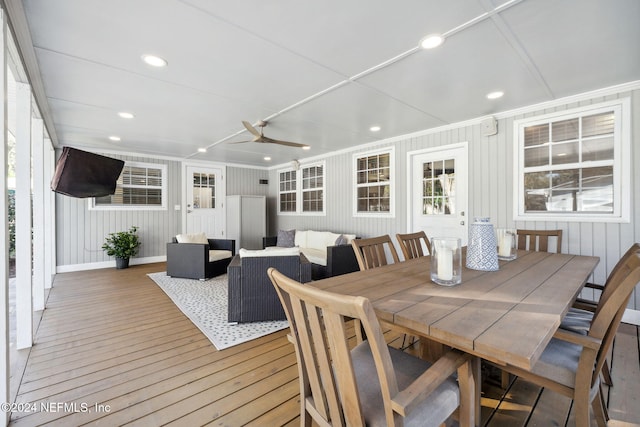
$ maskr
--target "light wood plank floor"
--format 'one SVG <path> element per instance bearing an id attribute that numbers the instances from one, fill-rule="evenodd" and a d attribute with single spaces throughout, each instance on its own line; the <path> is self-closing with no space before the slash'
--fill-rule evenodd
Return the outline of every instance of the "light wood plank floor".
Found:
<path id="1" fill-rule="evenodd" d="M 17 403 L 34 405 L 13 414 L 10 426 L 58 425 L 71 426 L 90 424 L 113 426 L 126 424 L 143 426 L 176 425 L 191 426 L 209 424 L 232 426 L 246 425 L 263 426 L 298 425 L 298 388 L 295 355 L 283 331 L 219 352 L 145 274 L 164 270 L 164 264 L 148 264 L 121 270 L 110 269 L 58 274 L 48 299 L 17 395 Z M 489 371 L 483 386 L 483 424 L 489 426 L 528 425 L 532 426 L 573 425 L 569 399 L 518 380 L 505 392 L 499 389 L 499 376 Z M 623 325 L 617 336 L 612 363 L 615 386 L 606 392 L 611 417 L 619 421 L 611 425 L 626 426 L 640 423 L 640 362 L 637 327 Z M 400 339 L 389 333 L 389 340 L 396 346 Z"/>

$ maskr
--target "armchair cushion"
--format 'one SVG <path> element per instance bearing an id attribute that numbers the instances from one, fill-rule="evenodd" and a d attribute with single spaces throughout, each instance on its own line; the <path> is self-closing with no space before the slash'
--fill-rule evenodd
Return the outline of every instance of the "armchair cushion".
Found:
<path id="1" fill-rule="evenodd" d="M 205 233 L 184 234 L 180 234 L 176 235 L 176 241 L 179 243 L 192 243 L 207 244 L 209 243 Z"/>

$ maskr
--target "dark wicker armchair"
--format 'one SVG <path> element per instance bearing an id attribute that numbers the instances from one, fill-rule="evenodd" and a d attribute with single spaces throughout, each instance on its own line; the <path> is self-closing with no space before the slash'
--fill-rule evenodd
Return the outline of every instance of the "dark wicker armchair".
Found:
<path id="1" fill-rule="evenodd" d="M 227 267 L 235 253 L 235 241 L 224 239 L 207 239 L 209 244 L 199 243 L 178 243 L 174 236 L 172 243 L 167 243 L 167 275 L 172 277 L 187 278 L 203 280 L 217 276 L 226 273 Z"/>
<path id="2" fill-rule="evenodd" d="M 235 256 L 228 268 L 228 322 L 249 322 L 279 320 L 285 320 L 286 316 L 277 294 L 267 274 L 268 267 L 273 267 L 287 276 L 302 283 L 311 282 L 311 264 L 304 254 L 293 256 L 277 256 L 245 257 Z"/>

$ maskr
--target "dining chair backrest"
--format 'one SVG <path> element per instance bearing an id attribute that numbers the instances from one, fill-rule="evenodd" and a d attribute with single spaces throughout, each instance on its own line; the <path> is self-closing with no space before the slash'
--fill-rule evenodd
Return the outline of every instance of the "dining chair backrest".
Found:
<path id="1" fill-rule="evenodd" d="M 406 234 L 396 234 L 397 239 L 405 260 L 421 257 L 426 255 L 423 250 L 423 242 L 429 254 L 431 253 L 431 245 L 429 240 L 424 231 L 419 232 Z"/>
<path id="2" fill-rule="evenodd" d="M 361 239 L 354 239 L 351 243 L 361 271 L 383 266 L 391 263 L 387 258 L 387 251 L 391 256 L 393 263 L 399 262 L 399 258 L 389 235 L 386 235 L 377 237 Z"/>
<path id="3" fill-rule="evenodd" d="M 365 419 L 378 425 L 401 425 L 400 412 L 408 414 L 414 406 L 408 401 L 416 399 L 424 400 L 426 396 L 440 391 L 433 383 L 450 380 L 462 395 L 449 411 L 454 412 L 458 404 L 461 412 L 465 414 L 465 425 L 473 422 L 473 385 L 468 380 L 471 375 L 470 356 L 456 351 L 449 353 L 454 359 L 443 357 L 440 365 L 431 365 L 435 374 L 428 379 L 421 375 L 416 379 L 427 382 L 424 389 L 411 389 L 416 383 L 408 384 L 406 373 L 396 375 L 394 363 L 372 304 L 366 297 L 337 294 L 299 283 L 270 267 L 267 272 L 285 309 L 291 332 L 289 337 L 294 346 L 298 363 L 301 411 L 301 425 L 311 426 L 311 417 L 318 425 L 335 426 L 365 426 Z M 367 342 L 352 351 L 345 322 L 349 319 L 355 319 L 361 322 L 367 336 Z M 383 399 L 378 403 L 384 406 L 384 412 L 376 411 L 381 419 L 371 419 L 371 414 L 366 412 L 367 403 L 360 400 L 372 395 L 359 393 L 365 389 L 372 390 Z M 362 350 L 366 353 L 369 348 L 364 379 L 355 370 L 363 367 Z M 399 379 L 404 381 L 404 386 L 412 390 L 403 398 L 399 397 Z M 457 370 L 460 386 L 449 376 Z M 412 358 L 422 364 L 427 363 L 405 353 L 404 357 Z M 433 404 L 442 406 L 444 402 L 436 397 Z M 450 394 L 439 398 L 452 399 Z M 430 424 L 423 419 L 423 424 Z"/>
<path id="4" fill-rule="evenodd" d="M 589 330 L 588 336 L 602 341 L 595 360 L 595 368 L 591 382 L 591 385 L 595 384 L 598 375 L 606 359 L 607 354 L 612 344 L 621 320 L 634 289 L 640 280 L 640 252 L 636 251 L 625 260 L 611 275 L 600 299 Z"/>
<path id="5" fill-rule="evenodd" d="M 550 237 L 555 237 L 556 241 L 555 253 L 560 253 L 562 244 L 562 230 L 535 230 L 517 229 L 517 249 L 542 252 L 549 252 L 549 245 Z"/>

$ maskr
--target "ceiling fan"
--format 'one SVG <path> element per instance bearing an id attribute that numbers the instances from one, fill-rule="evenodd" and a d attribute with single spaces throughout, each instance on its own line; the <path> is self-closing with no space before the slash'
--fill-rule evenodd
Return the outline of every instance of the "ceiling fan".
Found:
<path id="1" fill-rule="evenodd" d="M 309 145 L 305 144 L 279 140 L 274 139 L 264 136 L 263 131 L 264 127 L 267 126 L 268 122 L 263 120 L 260 120 L 257 125 L 260 129 L 260 132 L 247 121 L 242 121 L 244 127 L 255 137 L 251 140 L 231 142 L 234 143 L 257 142 L 260 143 L 270 143 L 277 144 L 294 147 L 309 147 Z"/>

